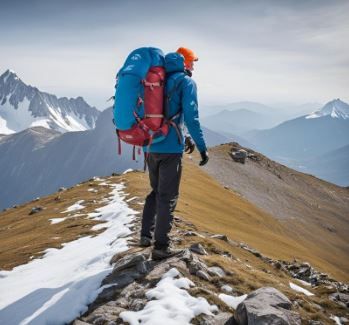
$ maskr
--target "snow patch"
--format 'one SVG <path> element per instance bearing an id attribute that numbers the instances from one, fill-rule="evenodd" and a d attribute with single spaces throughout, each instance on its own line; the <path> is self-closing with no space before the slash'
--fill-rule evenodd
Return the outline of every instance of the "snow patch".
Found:
<path id="1" fill-rule="evenodd" d="M 332 315 L 331 314 L 330 319 L 334 320 L 337 325 L 342 325 L 342 323 L 339 317 L 337 316 Z"/>
<path id="2" fill-rule="evenodd" d="M 181 276 L 180 272 L 176 268 L 172 268 L 162 276 L 162 278 L 156 286 L 156 287 L 148 291 L 146 295 L 148 299 L 155 299 L 148 302 L 143 310 L 137 312 L 127 311 L 120 313 L 120 317 L 126 322 L 128 322 L 132 325 L 138 324 L 159 325 L 176 325 L 189 324 L 190 320 L 201 314 L 211 315 L 218 310 L 217 306 L 209 304 L 205 298 L 201 297 L 193 297 L 184 289 L 188 289 L 194 285 L 194 283 L 188 279 Z"/>
<path id="3" fill-rule="evenodd" d="M 66 217 L 62 217 L 64 218 L 55 218 L 49 219 L 51 222 L 51 224 L 56 224 L 62 222 L 68 218 Z"/>
<path id="4" fill-rule="evenodd" d="M 87 310 L 89 304 L 94 301 L 100 291 L 100 284 L 107 275 L 112 272 L 113 266 L 109 264 L 113 255 L 128 250 L 125 234 L 132 234 L 129 228 L 134 218 L 134 210 L 130 209 L 124 201 L 125 195 L 122 184 L 114 184 L 108 204 L 89 214 L 92 219 L 107 221 L 103 224 L 108 228 L 103 232 L 95 236 L 86 236 L 65 244 L 61 249 L 47 249 L 43 258 L 35 259 L 24 265 L 19 266 L 10 271 L 0 271 L 0 324 L 12 325 L 25 324 L 45 325 L 50 324 L 62 324 L 69 323 Z"/>
<path id="5" fill-rule="evenodd" d="M 300 279 L 297 279 L 297 281 L 298 281 L 302 284 L 306 286 L 311 286 L 311 284 L 310 283 Z"/>
<path id="6" fill-rule="evenodd" d="M 80 204 L 84 202 L 84 200 L 80 200 L 78 201 L 74 204 L 66 209 L 66 210 L 60 213 L 64 213 L 80 210 L 86 207 Z"/>
<path id="7" fill-rule="evenodd" d="M 248 294 L 245 294 L 241 296 L 235 296 L 227 295 L 222 293 L 217 296 L 225 303 L 229 306 L 234 309 L 236 309 L 239 304 L 246 299 L 247 295 Z"/>
<path id="8" fill-rule="evenodd" d="M 289 282 L 290 288 L 296 291 L 304 294 L 308 296 L 313 296 L 314 294 L 307 290 L 291 282 Z"/>
<path id="9" fill-rule="evenodd" d="M 0 127 L 1 125 L 0 133 L 5 134 L 10 134 L 14 133 L 19 132 L 29 127 L 34 122 L 43 119 L 39 117 L 38 118 L 34 118 L 29 110 L 30 101 L 26 98 L 21 102 L 18 103 L 18 107 L 16 110 L 9 102 L 9 97 L 5 104 L 0 106 L 0 116 L 2 123 L 0 120 Z"/>

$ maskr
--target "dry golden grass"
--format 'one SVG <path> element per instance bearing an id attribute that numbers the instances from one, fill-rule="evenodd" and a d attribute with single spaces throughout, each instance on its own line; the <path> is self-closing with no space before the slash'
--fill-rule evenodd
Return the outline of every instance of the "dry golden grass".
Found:
<path id="1" fill-rule="evenodd" d="M 1 213 L 0 222 L 0 269 L 9 270 L 16 266 L 26 263 L 33 258 L 39 257 L 43 255 L 43 251 L 48 248 L 60 248 L 62 244 L 73 240 L 81 236 L 94 235 L 99 232 L 91 231 L 92 226 L 100 222 L 86 218 L 87 214 L 102 206 L 100 200 L 108 196 L 110 189 L 108 186 L 99 186 L 97 181 L 90 181 L 58 193 L 41 198 L 37 201 L 32 201 L 15 208 L 13 208 Z M 60 213 L 79 200 L 84 200 L 84 209 L 70 213 L 72 214 L 84 214 L 81 216 L 69 218 L 57 224 L 52 224 L 48 219 L 67 217 L 69 213 Z M 29 216 L 32 207 L 41 206 L 44 210 Z M 92 193 L 87 190 L 93 188 L 97 189 L 99 193 Z"/>
<path id="2" fill-rule="evenodd" d="M 265 255 L 278 259 L 289 259 L 296 258 L 307 261 L 340 280 L 348 280 L 348 274 L 325 259 L 321 247 L 314 248 L 305 238 L 294 239 L 290 231 L 281 223 L 232 191 L 225 189 L 215 180 L 187 159 L 185 159 L 180 198 L 176 213 L 190 224 L 180 223 L 181 230 L 196 229 L 201 232 L 225 234 L 233 240 L 245 242 Z M 87 214 L 102 205 L 101 200 L 109 195 L 111 187 L 98 185 L 97 181 L 89 181 L 64 191 L 1 213 L 0 222 L 0 268 L 7 269 L 28 262 L 31 256 L 38 257 L 49 247 L 59 247 L 64 243 L 82 236 L 97 234 L 90 229 L 97 222 L 86 218 Z M 281 271 L 277 270 L 245 250 L 218 239 L 195 237 L 182 237 L 181 247 L 187 247 L 194 242 L 201 242 L 210 253 L 208 256 L 202 257 L 207 265 L 218 265 L 229 273 L 222 279 L 214 278 L 211 284 L 195 277 L 197 288 L 192 293 L 207 297 L 211 303 L 217 303 L 223 311 L 227 307 L 210 292 L 221 291 L 220 287 L 223 282 L 232 286 L 237 294 L 247 293 L 262 286 L 272 286 L 282 291 L 292 300 L 297 300 L 301 306 L 297 309 L 304 319 L 318 319 L 326 323 L 328 319 L 325 314 L 314 307 L 313 301 L 337 315 L 344 314 L 343 309 L 327 299 L 328 289 L 321 287 L 316 289 L 316 296 L 309 298 L 295 292 L 289 288 L 290 277 Z M 142 210 L 141 204 L 149 190 L 148 174 L 140 172 L 135 172 L 107 178 L 110 183 L 124 182 L 129 196 L 138 196 L 137 200 L 130 201 L 129 206 L 138 211 Z M 60 223 L 52 225 L 48 219 L 67 216 L 60 212 L 79 200 L 85 200 L 86 209 L 78 211 L 82 216 L 68 219 Z M 33 215 L 28 215 L 33 206 L 42 206 L 45 210 Z M 87 192 L 89 188 L 98 188 L 98 193 Z M 233 258 L 225 257 L 219 252 L 228 252 Z M 334 256 L 340 261 L 344 256 Z M 186 275 L 194 279 L 192 275 Z"/>

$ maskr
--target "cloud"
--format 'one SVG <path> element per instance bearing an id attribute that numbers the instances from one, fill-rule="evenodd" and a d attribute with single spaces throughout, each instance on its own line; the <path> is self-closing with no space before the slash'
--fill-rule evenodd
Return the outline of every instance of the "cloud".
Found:
<path id="1" fill-rule="evenodd" d="M 112 90 L 115 72 L 132 49 L 143 46 L 156 46 L 170 52 L 181 46 L 193 47 L 200 58 L 193 77 L 198 81 L 200 98 L 211 101 L 248 100 L 269 100 L 324 101 L 339 97 L 349 100 L 345 85 L 349 84 L 349 66 L 347 56 L 349 52 L 349 22 L 346 14 L 349 10 L 349 1 L 290 1 L 262 0 L 258 1 L 222 0 L 218 2 L 205 0 L 197 1 L 98 1 L 43 1 L 33 0 L 19 5 L 12 1 L 2 1 L 0 13 L 0 61 L 3 68 L 11 67 L 31 83 L 45 90 L 62 95 L 82 95 L 98 106 L 102 106 Z"/>

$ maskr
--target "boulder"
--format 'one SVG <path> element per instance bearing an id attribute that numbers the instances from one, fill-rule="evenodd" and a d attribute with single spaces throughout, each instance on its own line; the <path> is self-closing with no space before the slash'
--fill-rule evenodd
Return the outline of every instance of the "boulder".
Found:
<path id="1" fill-rule="evenodd" d="M 247 151 L 243 149 L 239 149 L 241 150 L 234 150 L 231 152 L 231 156 L 235 162 L 239 162 L 243 164 L 244 164 L 247 157 Z"/>
<path id="2" fill-rule="evenodd" d="M 226 276 L 226 275 L 225 271 L 221 268 L 217 266 L 213 266 L 208 268 L 208 273 L 212 276 L 216 276 L 221 278 L 222 277 Z"/>
<path id="3" fill-rule="evenodd" d="M 335 302 L 344 307 L 349 307 L 349 294 L 339 293 L 341 292 L 337 292 L 329 295 L 329 299 Z"/>
<path id="4" fill-rule="evenodd" d="M 133 267 L 142 262 L 146 261 L 146 257 L 142 254 L 136 254 L 132 255 L 127 255 L 122 258 L 115 263 L 114 267 L 113 272 L 118 272 L 123 270 L 129 268 Z"/>
<path id="5" fill-rule="evenodd" d="M 266 324 L 285 325 L 283 324 L 297 325 L 301 325 L 301 319 L 298 313 L 291 311 L 292 303 L 285 295 L 276 289 L 271 287 L 263 287 L 252 292 L 247 296 L 245 300 L 238 305 L 234 317 L 238 325 L 262 325 Z"/>
<path id="6" fill-rule="evenodd" d="M 30 212 L 29 215 L 32 215 L 39 212 L 43 210 L 44 209 L 40 206 L 36 206 L 38 207 L 33 207 Z"/>
<path id="7" fill-rule="evenodd" d="M 195 243 L 191 245 L 190 250 L 195 253 L 202 255 L 207 255 L 207 253 L 203 246 L 202 245 L 198 243 Z"/>
<path id="8" fill-rule="evenodd" d="M 205 271 L 201 270 L 200 270 L 198 271 L 197 271 L 196 275 L 200 278 L 206 280 L 206 281 L 210 281 L 211 279 L 211 278 Z"/>

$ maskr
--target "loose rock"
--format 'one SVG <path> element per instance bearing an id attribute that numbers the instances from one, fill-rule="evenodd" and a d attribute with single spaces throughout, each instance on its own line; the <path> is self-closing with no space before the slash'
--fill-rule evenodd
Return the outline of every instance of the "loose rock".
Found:
<path id="1" fill-rule="evenodd" d="M 239 324 L 257 325 L 272 324 L 284 324 L 301 325 L 301 319 L 298 313 L 291 311 L 292 303 L 285 295 L 276 289 L 271 287 L 263 287 L 252 292 L 247 296 L 245 300 L 238 305 L 234 317 L 238 325 Z"/>
<path id="2" fill-rule="evenodd" d="M 197 243 L 191 245 L 190 250 L 195 253 L 202 255 L 207 255 L 207 253 L 203 246 L 201 244 Z"/>
<path id="3" fill-rule="evenodd" d="M 39 212 L 43 210 L 44 209 L 40 206 L 36 206 L 38 207 L 33 207 L 30 212 L 29 215 L 32 215 Z"/>

